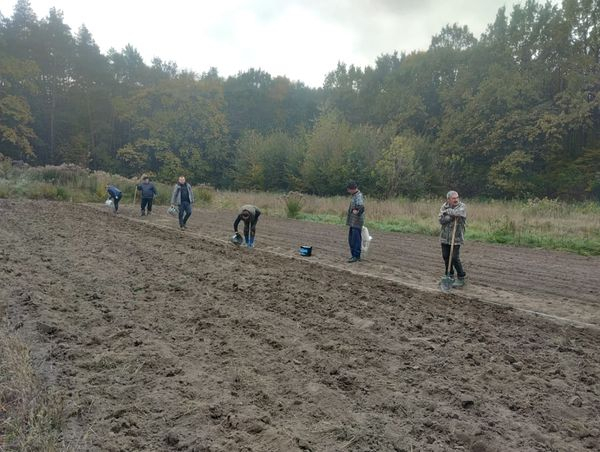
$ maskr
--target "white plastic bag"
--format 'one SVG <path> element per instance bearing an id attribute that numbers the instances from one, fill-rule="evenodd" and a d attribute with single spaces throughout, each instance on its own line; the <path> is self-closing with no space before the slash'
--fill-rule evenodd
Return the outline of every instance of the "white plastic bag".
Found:
<path id="1" fill-rule="evenodd" d="M 361 234 L 362 238 L 361 247 L 361 257 L 363 257 L 367 255 L 372 237 L 369 233 L 367 227 L 363 226 L 362 229 Z"/>
<path id="2" fill-rule="evenodd" d="M 105 205 L 108 207 L 113 207 L 113 200 L 110 198 L 105 201 Z"/>

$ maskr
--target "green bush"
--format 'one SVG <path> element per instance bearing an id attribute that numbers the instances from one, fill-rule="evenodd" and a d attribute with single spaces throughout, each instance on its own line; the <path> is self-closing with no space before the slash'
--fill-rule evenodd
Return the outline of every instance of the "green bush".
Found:
<path id="1" fill-rule="evenodd" d="M 298 218 L 304 204 L 304 198 L 302 194 L 294 191 L 290 191 L 285 195 L 282 196 L 282 200 L 285 204 L 286 214 L 288 218 Z"/>

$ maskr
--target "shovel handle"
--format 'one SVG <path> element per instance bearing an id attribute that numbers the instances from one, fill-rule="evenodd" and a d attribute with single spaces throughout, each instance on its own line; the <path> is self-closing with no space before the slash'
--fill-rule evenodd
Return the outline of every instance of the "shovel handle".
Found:
<path id="1" fill-rule="evenodd" d="M 455 237 L 457 226 L 457 222 L 458 218 L 454 216 L 454 221 L 452 234 L 451 241 L 450 253 L 448 263 L 446 274 L 447 276 L 450 272 L 450 271 L 452 264 L 453 252 L 455 241 Z"/>

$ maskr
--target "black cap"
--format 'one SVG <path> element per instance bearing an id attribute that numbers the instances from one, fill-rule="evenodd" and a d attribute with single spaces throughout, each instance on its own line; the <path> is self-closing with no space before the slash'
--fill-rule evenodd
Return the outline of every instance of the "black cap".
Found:
<path id="1" fill-rule="evenodd" d="M 346 188 L 349 189 L 355 189 L 359 186 L 358 185 L 355 180 L 350 180 L 352 181 L 349 181 Z"/>

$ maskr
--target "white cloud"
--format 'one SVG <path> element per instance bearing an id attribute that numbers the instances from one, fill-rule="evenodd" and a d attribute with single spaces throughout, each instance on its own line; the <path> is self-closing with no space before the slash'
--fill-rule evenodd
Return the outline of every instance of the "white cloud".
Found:
<path id="1" fill-rule="evenodd" d="M 154 56 L 166 61 L 174 61 L 180 68 L 202 73 L 215 66 L 222 76 L 234 75 L 250 68 L 261 69 L 274 76 L 284 75 L 293 80 L 300 80 L 310 86 L 321 86 L 327 73 L 335 69 L 338 61 L 359 66 L 373 65 L 378 55 L 395 52 L 427 49 L 432 36 L 440 31 L 444 25 L 456 23 L 469 26 L 477 38 L 494 19 L 498 8 L 506 5 L 509 13 L 513 4 L 523 2 L 512 0 L 227 0 L 216 1 L 184 0 L 155 1 L 143 0 L 105 0 L 101 2 L 78 0 L 29 0 L 39 19 L 45 17 L 52 6 L 63 11 L 65 21 L 75 32 L 84 23 L 104 53 L 111 47 L 120 50 L 129 43 L 137 49 L 148 64 Z M 0 12 L 11 17 L 16 0 L 0 0 Z"/>

